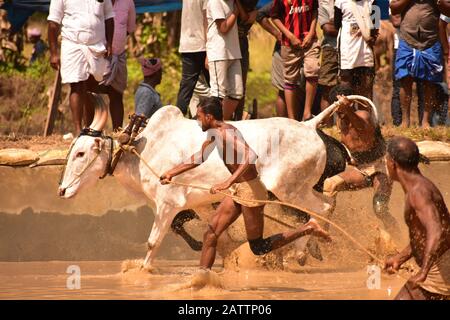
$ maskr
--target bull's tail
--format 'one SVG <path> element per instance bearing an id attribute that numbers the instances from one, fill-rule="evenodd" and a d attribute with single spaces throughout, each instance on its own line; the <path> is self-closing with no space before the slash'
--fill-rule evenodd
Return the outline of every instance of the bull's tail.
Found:
<path id="1" fill-rule="evenodd" d="M 340 105 L 338 101 L 336 101 L 331 105 L 316 116 L 313 118 L 305 122 L 308 125 L 314 128 L 317 128 L 320 123 L 326 118 L 331 115 L 337 110 Z M 350 95 L 346 97 L 351 100 L 359 100 L 360 103 L 366 105 L 368 104 L 372 110 L 371 109 L 372 118 L 375 123 L 378 123 L 378 114 L 377 110 L 375 106 L 371 100 L 363 96 L 357 95 Z"/>

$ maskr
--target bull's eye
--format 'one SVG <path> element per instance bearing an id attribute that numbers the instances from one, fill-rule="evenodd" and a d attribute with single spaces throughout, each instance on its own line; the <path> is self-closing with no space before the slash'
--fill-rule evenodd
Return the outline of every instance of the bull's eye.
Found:
<path id="1" fill-rule="evenodd" d="M 85 153 L 83 152 L 78 152 L 76 155 L 77 158 L 83 157 Z"/>

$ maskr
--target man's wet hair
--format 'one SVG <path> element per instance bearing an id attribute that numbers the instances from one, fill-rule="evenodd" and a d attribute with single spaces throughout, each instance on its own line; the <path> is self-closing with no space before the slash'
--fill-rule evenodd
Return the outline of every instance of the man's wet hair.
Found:
<path id="1" fill-rule="evenodd" d="M 198 107 L 200 107 L 203 113 L 212 115 L 216 120 L 222 121 L 223 119 L 223 115 L 222 104 L 221 99 L 220 99 L 216 97 L 204 97 L 206 98 L 201 98 Z"/>
<path id="2" fill-rule="evenodd" d="M 392 159 L 402 168 L 407 169 L 412 169 L 417 167 L 419 163 L 420 159 L 420 155 L 418 147 L 414 141 L 405 137 L 397 136 L 390 139 L 387 144 L 387 152 Z"/>
<path id="3" fill-rule="evenodd" d="M 341 84 L 334 86 L 330 91 L 330 92 L 328 96 L 328 102 L 331 104 L 337 101 L 338 100 L 337 96 L 340 95 L 348 96 L 353 94 L 353 90 L 351 86 L 346 84 Z"/>

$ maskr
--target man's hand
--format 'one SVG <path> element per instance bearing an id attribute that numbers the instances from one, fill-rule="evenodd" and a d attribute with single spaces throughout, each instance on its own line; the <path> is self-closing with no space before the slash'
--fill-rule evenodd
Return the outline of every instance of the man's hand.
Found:
<path id="1" fill-rule="evenodd" d="M 51 54 L 50 59 L 50 64 L 53 69 L 58 70 L 59 70 L 60 66 L 60 58 L 59 54 Z"/>
<path id="2" fill-rule="evenodd" d="M 309 48 L 312 44 L 314 40 L 315 35 L 314 34 L 310 32 L 304 39 L 301 45 L 301 48 L 305 49 Z"/>
<path id="3" fill-rule="evenodd" d="M 215 194 L 219 191 L 221 191 L 229 189 L 231 186 L 231 184 L 227 181 L 224 182 L 219 184 L 218 184 L 214 186 L 210 189 L 210 193 Z"/>
<path id="4" fill-rule="evenodd" d="M 106 49 L 105 58 L 110 58 L 112 55 L 112 44 L 108 44 Z"/>
<path id="5" fill-rule="evenodd" d="M 351 107 L 352 103 L 347 97 L 342 95 L 338 95 L 337 97 L 340 105 L 338 108 L 338 111 L 342 113 L 347 113 L 352 111 Z"/>
<path id="6" fill-rule="evenodd" d="M 298 38 L 293 35 L 290 38 L 289 36 L 289 40 L 291 44 L 291 46 L 297 48 L 301 48 L 302 46 L 302 41 L 298 39 Z"/>
<path id="7" fill-rule="evenodd" d="M 421 271 L 419 271 L 419 273 L 414 276 L 411 277 L 407 282 L 411 289 L 414 289 L 420 286 L 420 283 L 422 283 L 426 280 L 427 276 L 427 274 L 426 274 Z"/>
<path id="8" fill-rule="evenodd" d="M 281 42 L 282 40 L 282 32 L 278 31 L 275 36 L 275 37 L 277 40 L 277 41 Z"/>
<path id="9" fill-rule="evenodd" d="M 390 257 L 385 261 L 384 268 L 388 273 L 392 274 L 398 271 L 401 265 L 401 263 L 400 259 L 397 254 L 396 256 Z"/>
<path id="10" fill-rule="evenodd" d="M 161 175 L 160 179 L 160 183 L 163 185 L 169 184 L 171 180 L 173 177 L 173 175 L 168 172 L 167 172 L 162 175 Z"/>

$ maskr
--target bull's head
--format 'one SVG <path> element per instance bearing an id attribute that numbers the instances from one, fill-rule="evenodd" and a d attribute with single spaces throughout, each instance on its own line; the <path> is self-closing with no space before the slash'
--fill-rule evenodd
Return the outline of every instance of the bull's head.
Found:
<path id="1" fill-rule="evenodd" d="M 67 162 L 60 184 L 58 192 L 60 197 L 66 198 L 70 198 L 76 195 L 80 190 L 93 185 L 104 172 L 108 165 L 109 152 L 105 146 L 105 140 L 102 134 L 102 130 L 106 124 L 108 117 L 108 112 L 104 102 L 97 99 L 94 118 L 92 124 L 87 128 L 83 129 L 80 135 L 72 144 L 67 158 Z"/>

